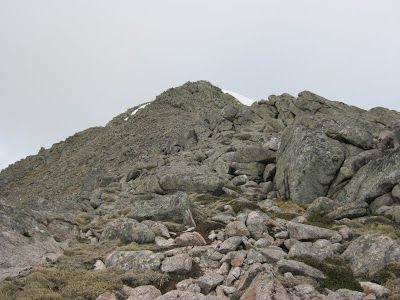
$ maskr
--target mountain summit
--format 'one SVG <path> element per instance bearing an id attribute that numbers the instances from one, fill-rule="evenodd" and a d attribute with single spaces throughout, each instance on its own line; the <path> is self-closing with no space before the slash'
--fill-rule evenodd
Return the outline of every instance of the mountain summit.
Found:
<path id="1" fill-rule="evenodd" d="M 324 98 L 308 91 L 301 92 L 297 97 L 285 94 L 254 102 L 204 81 L 197 81 L 167 90 L 152 101 L 131 108 L 112 119 L 106 126 L 90 128 L 14 164 L 0 172 L 0 299 L 299 299 L 398 299 L 400 282 L 400 112 L 378 107 L 368 111 Z"/>

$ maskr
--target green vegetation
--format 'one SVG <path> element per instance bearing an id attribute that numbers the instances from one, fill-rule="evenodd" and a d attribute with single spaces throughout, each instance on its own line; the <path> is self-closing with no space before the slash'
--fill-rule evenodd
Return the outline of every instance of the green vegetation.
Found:
<path id="1" fill-rule="evenodd" d="M 322 271 L 328 278 L 321 283 L 321 288 L 327 288 L 333 290 L 342 289 L 348 289 L 358 291 L 362 291 L 361 287 L 359 283 L 354 277 L 353 273 L 349 266 L 347 266 L 345 262 L 342 258 L 338 256 L 326 258 L 325 260 L 321 261 L 311 257 L 305 256 L 301 257 L 295 257 L 294 259 L 302 262 L 308 265 L 318 269 Z"/>
<path id="2" fill-rule="evenodd" d="M 124 284 L 134 287 L 135 286 L 151 284 L 161 288 L 164 285 L 170 280 L 168 276 L 159 272 L 149 270 L 131 271 L 124 271 L 110 268 L 103 270 L 96 271 L 92 270 L 94 262 L 98 259 L 104 259 L 108 253 L 114 250 L 130 250 L 155 249 L 155 245 L 139 245 L 134 243 L 120 247 L 118 241 L 108 241 L 94 245 L 73 242 L 70 248 L 66 250 L 63 256 L 61 256 L 55 266 L 44 267 L 38 268 L 28 275 L 24 277 L 12 280 L 6 280 L 0 286 L 0 299 L 28 299 L 43 300 L 72 299 L 85 300 L 94 299 L 102 293 L 108 290 L 120 290 Z"/>
<path id="3" fill-rule="evenodd" d="M 333 225 L 334 225 L 332 221 L 323 214 L 316 214 L 308 218 L 306 224 L 324 228 L 331 229 L 332 229 Z"/>
<path id="4" fill-rule="evenodd" d="M 391 294 L 389 298 L 391 300 L 393 300 L 400 299 L 400 262 L 394 262 L 389 264 L 385 267 L 385 268 L 377 272 L 376 272 L 370 276 L 371 280 L 372 281 L 382 285 L 386 287 L 391 290 Z"/>
<path id="5" fill-rule="evenodd" d="M 77 214 L 75 218 L 75 221 L 78 225 L 83 226 L 89 224 L 91 221 L 91 217 L 85 212 L 81 212 Z"/>

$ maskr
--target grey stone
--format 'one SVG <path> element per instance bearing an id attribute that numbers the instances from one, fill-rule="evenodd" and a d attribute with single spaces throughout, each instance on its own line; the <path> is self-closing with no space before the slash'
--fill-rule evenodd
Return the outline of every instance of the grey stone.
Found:
<path id="1" fill-rule="evenodd" d="M 378 209 L 382 207 L 383 206 L 388 206 L 392 205 L 394 201 L 391 193 L 387 193 L 377 198 L 371 203 L 369 207 L 371 211 L 371 212 L 376 213 Z"/>
<path id="2" fill-rule="evenodd" d="M 349 264 L 353 272 L 357 276 L 365 275 L 370 272 L 374 272 L 384 268 L 388 263 L 400 260 L 400 244 L 398 240 L 394 240 L 387 235 L 373 234 L 368 234 L 359 237 L 351 242 L 347 248 L 343 253 L 342 256 Z"/>
<path id="3" fill-rule="evenodd" d="M 168 273 L 185 274 L 190 272 L 192 268 L 192 259 L 189 255 L 185 254 L 179 254 L 174 256 L 165 258 L 162 262 L 161 267 L 161 271 L 164 272 Z"/>
<path id="4" fill-rule="evenodd" d="M 175 237 L 175 242 L 177 246 L 181 247 L 188 246 L 202 246 L 207 244 L 203 237 L 197 232 L 184 232 L 176 238 Z"/>
<path id="5" fill-rule="evenodd" d="M 332 239 L 337 240 L 340 242 L 342 238 L 337 231 L 304 224 L 297 223 L 291 222 L 287 222 L 287 230 L 291 239 L 302 241 L 311 241 L 319 239 Z"/>
<path id="6" fill-rule="evenodd" d="M 278 269 L 278 271 L 282 274 L 289 272 L 293 274 L 293 275 L 297 275 L 308 276 L 318 280 L 322 280 L 326 278 L 325 274 L 321 271 L 306 264 L 293 260 L 287 260 L 283 259 L 283 260 L 278 261 L 277 265 Z"/>
<path id="7" fill-rule="evenodd" d="M 361 283 L 360 281 L 361 289 L 362 287 L 364 293 L 368 295 L 369 294 L 374 294 L 378 300 L 385 299 L 387 299 L 390 294 L 391 294 L 391 290 L 381 285 L 371 282 L 362 281 Z"/>
<path id="8" fill-rule="evenodd" d="M 263 300 L 275 299 L 284 300 L 290 300 L 292 299 L 289 295 L 284 287 L 281 282 L 261 272 L 252 282 L 246 291 L 241 297 L 240 300 L 256 299 Z"/>
<path id="9" fill-rule="evenodd" d="M 240 176 L 235 176 L 231 181 L 235 186 L 239 186 L 244 184 L 248 181 L 248 177 L 245 175 L 238 175 Z"/>
<path id="10" fill-rule="evenodd" d="M 350 219 L 367 215 L 368 211 L 368 204 L 364 202 L 358 201 L 354 202 L 346 203 L 327 214 L 326 217 L 329 219 L 338 220 L 336 219 L 350 218 Z"/>
<path id="11" fill-rule="evenodd" d="M 325 215 L 333 210 L 337 205 L 337 203 L 333 200 L 329 198 L 325 197 L 318 197 L 308 206 L 306 211 L 303 216 L 309 219 L 313 217 L 319 217 Z"/>
<path id="12" fill-rule="evenodd" d="M 336 175 L 344 159 L 344 152 L 342 147 L 339 142 L 328 138 L 320 131 L 308 129 L 302 126 L 288 127 L 283 133 L 281 146 L 277 154 L 277 171 L 274 179 L 277 187 L 281 195 L 286 199 L 290 199 L 296 202 L 305 203 L 310 203 L 318 197 L 327 195 L 328 190 Z"/>
<path id="13" fill-rule="evenodd" d="M 141 286 L 134 288 L 129 287 L 124 285 L 123 289 L 124 293 L 129 296 L 127 300 L 134 300 L 138 299 L 145 300 L 151 300 L 155 299 L 160 296 L 161 296 L 161 292 L 158 289 L 151 285 L 143 285 L 145 286 Z"/>
<path id="14" fill-rule="evenodd" d="M 274 164 L 267 164 L 264 170 L 263 175 L 263 179 L 265 182 L 270 181 L 272 181 L 275 175 L 276 171 L 276 165 Z"/>
<path id="15" fill-rule="evenodd" d="M 275 161 L 276 157 L 276 152 L 269 149 L 268 145 L 263 145 L 258 144 L 254 145 L 246 145 L 242 146 L 236 151 L 233 159 L 235 162 L 242 163 L 248 163 L 257 162 L 270 163 Z"/>
<path id="16" fill-rule="evenodd" d="M 250 233 L 246 226 L 243 222 L 239 221 L 234 221 L 227 224 L 227 226 L 225 228 L 225 233 L 228 237 L 237 236 L 249 236 L 250 234 Z"/>
<path id="17" fill-rule="evenodd" d="M 227 253 L 231 251 L 235 251 L 239 246 L 242 242 L 242 237 L 236 236 L 234 236 L 227 239 L 220 244 L 216 245 L 216 250 L 223 254 Z"/>
<path id="18" fill-rule="evenodd" d="M 108 224 L 104 230 L 101 235 L 100 240 L 120 240 L 126 244 L 133 242 L 140 243 L 150 243 L 154 242 L 155 236 L 154 232 L 146 225 L 131 219 L 125 218 L 121 219 L 118 219 Z"/>
<path id="19" fill-rule="evenodd" d="M 246 225 L 251 234 L 252 238 L 258 239 L 263 237 L 264 232 L 268 232 L 267 227 L 264 222 L 270 218 L 267 214 L 257 211 L 251 211 L 248 215 L 246 222 Z"/>
<path id="20" fill-rule="evenodd" d="M 186 193 L 180 192 L 170 195 L 154 195 L 153 199 L 140 200 L 136 200 L 133 204 L 132 210 L 129 217 L 139 220 L 147 220 L 147 219 L 163 221 L 173 221 L 179 223 L 189 223 L 187 216 L 191 209 L 191 203 L 189 198 Z M 186 224 L 191 226 L 193 224 Z"/>
<path id="21" fill-rule="evenodd" d="M 113 267 L 121 269 L 126 271 L 131 270 L 158 270 L 161 264 L 161 260 L 164 258 L 163 254 L 158 253 L 154 253 L 149 250 L 141 250 L 139 251 L 115 251 L 111 253 L 107 256 L 105 260 L 105 264 L 107 268 Z"/>
<path id="22" fill-rule="evenodd" d="M 202 293 L 207 294 L 214 289 L 217 285 L 221 284 L 224 280 L 224 276 L 221 275 L 215 272 L 209 272 L 196 279 L 196 283 L 200 286 Z"/>
<path id="23" fill-rule="evenodd" d="M 395 185 L 391 192 L 392 195 L 394 199 L 398 202 L 400 202 L 400 184 L 396 184 L 398 185 Z"/>

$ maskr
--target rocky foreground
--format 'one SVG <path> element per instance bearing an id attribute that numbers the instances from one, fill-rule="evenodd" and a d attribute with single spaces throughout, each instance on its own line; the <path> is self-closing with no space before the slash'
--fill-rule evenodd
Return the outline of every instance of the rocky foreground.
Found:
<path id="1" fill-rule="evenodd" d="M 400 150 L 394 131 L 400 119 L 400 113 L 383 108 L 375 108 L 368 111 L 325 99 L 309 92 L 301 92 L 297 98 L 289 95 L 271 96 L 248 107 L 207 82 L 199 81 L 166 91 L 143 108 L 135 107 L 116 117 L 104 127 L 91 128 L 15 164 L 0 173 L 0 299 L 165 299 L 283 299 L 361 299 L 400 299 Z"/>

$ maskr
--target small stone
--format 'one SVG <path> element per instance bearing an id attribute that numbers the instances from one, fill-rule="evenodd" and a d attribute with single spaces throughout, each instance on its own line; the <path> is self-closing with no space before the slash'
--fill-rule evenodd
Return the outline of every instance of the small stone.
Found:
<path id="1" fill-rule="evenodd" d="M 106 269 L 106 267 L 103 261 L 99 260 L 97 260 L 94 265 L 94 270 L 102 270 Z"/>
<path id="2" fill-rule="evenodd" d="M 248 181 L 248 177 L 245 175 L 238 175 L 240 176 L 235 176 L 231 181 L 235 186 L 239 186 L 244 184 Z"/>
<path id="3" fill-rule="evenodd" d="M 112 293 L 110 292 L 104 292 L 104 293 L 100 295 L 95 299 L 98 300 L 117 300 L 116 296 Z"/>

